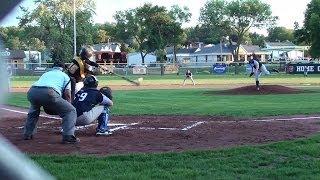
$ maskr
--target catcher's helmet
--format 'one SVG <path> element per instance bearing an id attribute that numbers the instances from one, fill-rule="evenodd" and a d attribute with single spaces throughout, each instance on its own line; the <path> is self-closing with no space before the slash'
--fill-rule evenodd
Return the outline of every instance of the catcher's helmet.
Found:
<path id="1" fill-rule="evenodd" d="M 90 75 L 85 78 L 83 84 L 84 82 L 84 87 L 89 88 L 97 88 L 98 84 L 98 81 L 96 77 L 92 75 Z"/>
<path id="2" fill-rule="evenodd" d="M 90 46 L 84 46 L 86 47 L 82 47 L 80 51 L 79 55 L 82 60 L 88 59 L 93 55 L 93 51 L 94 51 L 92 47 Z"/>

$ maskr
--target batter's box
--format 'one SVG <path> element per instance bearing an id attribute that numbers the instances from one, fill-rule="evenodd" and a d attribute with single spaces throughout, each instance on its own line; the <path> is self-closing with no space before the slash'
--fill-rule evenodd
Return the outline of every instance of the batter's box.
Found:
<path id="1" fill-rule="evenodd" d="M 163 126 L 160 125 L 164 123 L 165 122 L 158 122 L 158 124 L 154 124 L 156 123 L 154 122 L 150 124 L 149 125 L 145 123 L 131 126 L 129 126 L 126 128 L 124 129 L 139 130 L 160 130 L 177 131 L 186 131 L 196 127 L 200 125 L 206 123 L 203 121 L 195 121 L 191 123 L 193 124 L 187 124 L 186 126 L 186 122 L 182 122 L 179 121 L 175 122 L 173 127 Z M 172 124 L 172 121 L 171 122 Z"/>
<path id="2" fill-rule="evenodd" d="M 60 125 L 61 123 L 58 121 L 50 121 L 48 122 L 42 123 L 42 125 L 38 126 L 37 125 L 37 129 L 49 129 L 55 131 L 62 132 L 62 129 Z M 125 129 L 131 126 L 139 124 L 137 123 L 132 123 L 128 124 L 120 123 L 111 123 L 107 125 L 111 128 L 109 130 L 112 132 L 114 132 L 118 130 Z M 95 128 L 98 124 L 97 123 L 93 123 L 88 125 L 82 126 L 76 126 L 76 131 L 85 131 L 91 128 Z M 23 127 L 25 126 L 16 127 L 16 128 L 21 129 L 25 128 Z"/>

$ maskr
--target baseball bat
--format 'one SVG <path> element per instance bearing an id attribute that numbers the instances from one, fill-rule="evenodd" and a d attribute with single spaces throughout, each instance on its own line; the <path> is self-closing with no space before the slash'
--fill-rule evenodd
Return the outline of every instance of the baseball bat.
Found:
<path id="1" fill-rule="evenodd" d="M 111 74 L 121 78 L 137 86 L 141 85 L 140 84 L 140 83 L 128 78 L 125 76 L 112 72 L 103 67 L 104 66 L 99 65 L 99 68 L 103 69 L 102 70 L 107 72 Z"/>

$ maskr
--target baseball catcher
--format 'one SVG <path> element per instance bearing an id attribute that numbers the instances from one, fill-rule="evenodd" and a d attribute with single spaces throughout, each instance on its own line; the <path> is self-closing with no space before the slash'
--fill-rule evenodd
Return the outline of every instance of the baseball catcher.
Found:
<path id="1" fill-rule="evenodd" d="M 98 67 L 100 66 L 95 62 L 91 61 L 90 59 L 93 55 L 93 48 L 90 46 L 85 46 L 80 50 L 79 57 L 75 57 L 70 65 L 67 70 L 69 77 L 70 75 L 71 81 L 71 87 L 72 99 L 74 99 L 75 93 L 80 90 L 83 86 L 83 81 L 87 74 L 94 74 L 91 69 L 92 69 L 91 66 Z"/>
<path id="2" fill-rule="evenodd" d="M 98 81 L 95 76 L 89 74 L 84 80 L 84 87 L 76 93 L 75 98 L 73 104 L 76 109 L 77 113 L 77 117 L 76 124 L 77 126 L 81 126 L 90 124 L 97 119 L 98 125 L 96 129 L 96 135 L 101 136 L 107 136 L 113 134 L 109 130 L 108 126 L 109 116 L 109 112 L 110 114 L 109 107 L 113 106 L 112 97 L 112 90 L 108 87 L 101 88 L 100 90 L 97 89 L 98 85 Z"/>

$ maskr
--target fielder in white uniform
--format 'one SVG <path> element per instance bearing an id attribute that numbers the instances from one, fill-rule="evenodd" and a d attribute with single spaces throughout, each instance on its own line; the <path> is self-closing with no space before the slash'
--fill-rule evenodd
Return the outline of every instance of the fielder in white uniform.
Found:
<path id="1" fill-rule="evenodd" d="M 249 62 L 250 67 L 251 65 L 252 71 L 250 75 L 250 78 L 253 74 L 255 77 L 256 85 L 256 89 L 259 90 L 260 90 L 260 87 L 259 78 L 262 74 L 269 75 L 270 73 L 265 66 L 265 65 L 260 62 L 256 59 L 255 55 L 253 55 L 253 60 L 252 58 Z"/>

